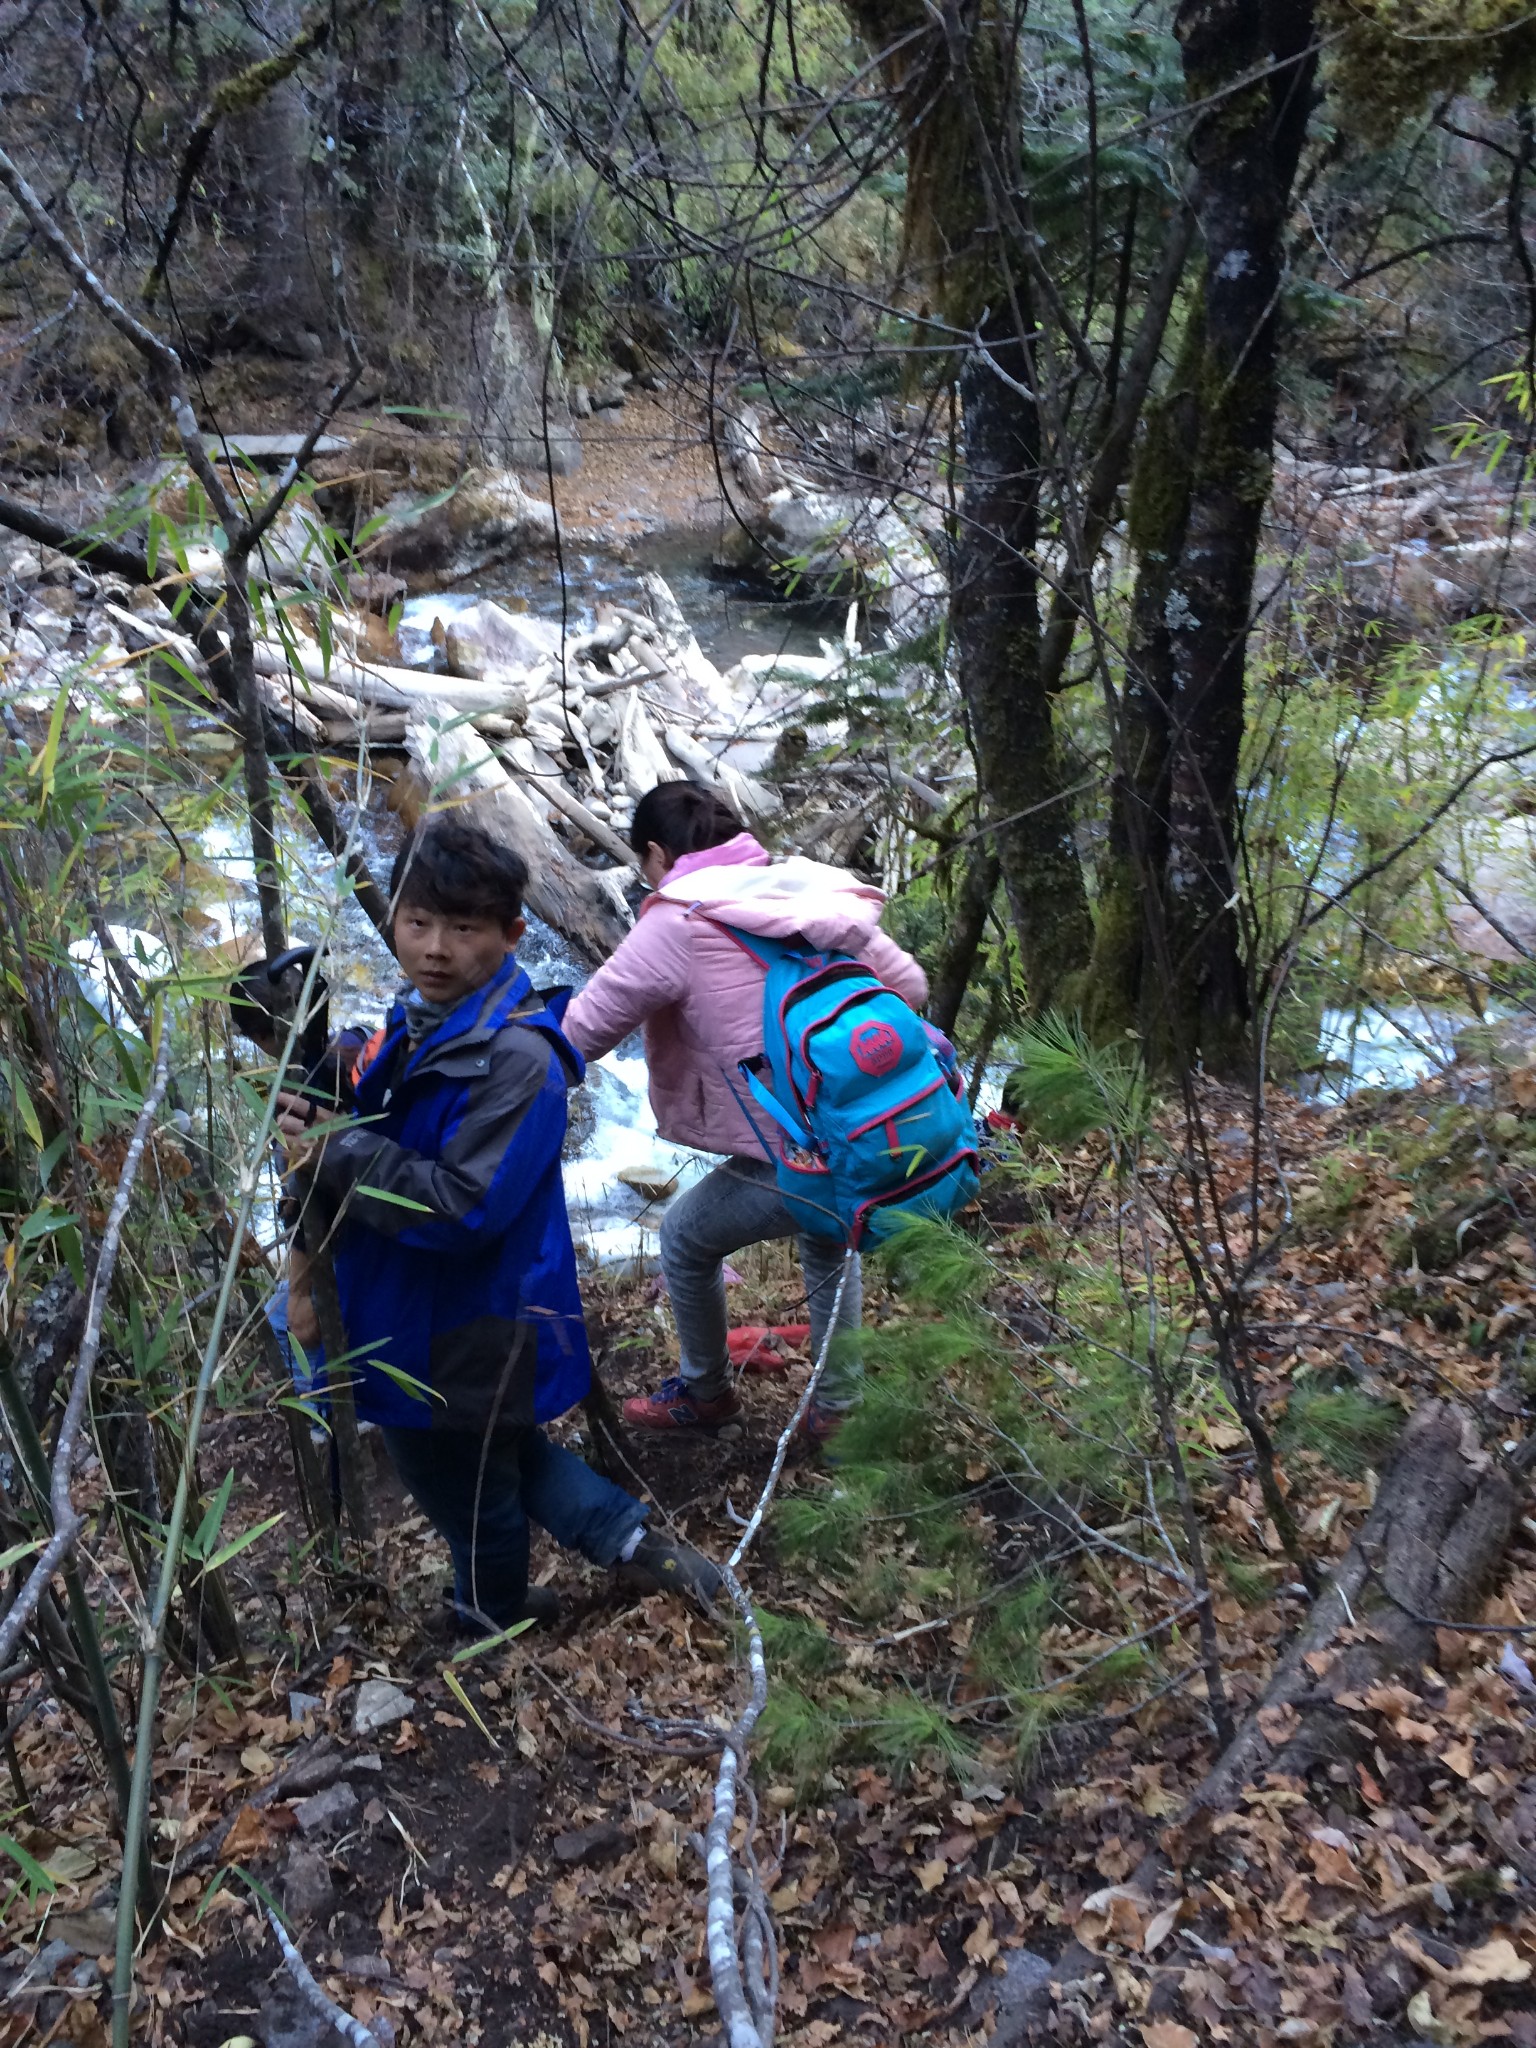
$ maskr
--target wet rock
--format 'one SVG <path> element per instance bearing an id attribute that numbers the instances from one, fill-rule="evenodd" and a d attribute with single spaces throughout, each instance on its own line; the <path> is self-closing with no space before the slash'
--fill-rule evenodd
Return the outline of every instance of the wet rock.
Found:
<path id="1" fill-rule="evenodd" d="M 359 1810 L 360 1802 L 357 1794 L 348 1783 L 338 1782 L 296 1803 L 293 1810 L 300 1830 L 306 1837 L 320 1837 L 339 1832 Z"/>
<path id="2" fill-rule="evenodd" d="M 290 1853 L 284 1872 L 283 1896 L 287 1911 L 296 1918 L 321 1917 L 327 1915 L 335 1904 L 336 1895 L 328 1858 L 319 1849 L 297 1845 Z"/>
<path id="3" fill-rule="evenodd" d="M 360 1683 L 354 1706 L 353 1733 L 360 1737 L 375 1733 L 408 1717 L 414 1710 L 415 1703 L 411 1696 L 388 1680 L 370 1679 Z"/>
<path id="4" fill-rule="evenodd" d="M 563 1833 L 555 1837 L 552 1847 L 555 1861 L 565 1867 L 605 1864 L 621 1854 L 627 1846 L 627 1838 L 622 1829 L 610 1820 L 599 1820 L 581 1829 Z"/>
<path id="5" fill-rule="evenodd" d="M 663 1167 L 624 1167 L 618 1171 L 616 1178 L 646 1201 L 665 1201 L 678 1190 L 678 1174 Z"/>
<path id="6" fill-rule="evenodd" d="M 488 600 L 482 600 L 455 614 L 445 625 L 444 646 L 449 672 L 463 678 L 511 684 L 523 683 L 530 669 L 559 655 L 563 638 L 557 621 L 515 614 Z"/>
<path id="7" fill-rule="evenodd" d="M 889 499 L 799 491 L 786 486 L 768 495 L 745 527 L 735 526 L 722 548 L 721 566 L 766 568 L 774 576 L 793 581 L 801 595 L 814 594 L 861 600 L 888 620 L 899 636 L 910 637 L 939 616 L 946 597 L 946 580 L 927 544 L 915 514 L 911 518 L 892 505 Z"/>
<path id="8" fill-rule="evenodd" d="M 396 602 L 404 598 L 407 588 L 404 578 L 379 571 L 351 571 L 345 579 L 347 594 L 353 604 L 371 612 L 387 614 Z"/>
<path id="9" fill-rule="evenodd" d="M 532 496 L 511 471 L 470 470 L 448 500 L 425 509 L 418 498 L 398 496 L 382 508 L 385 524 L 372 549 L 382 564 L 409 577 L 462 577 L 510 553 L 544 544 L 554 536 L 554 514 L 548 505 Z"/>

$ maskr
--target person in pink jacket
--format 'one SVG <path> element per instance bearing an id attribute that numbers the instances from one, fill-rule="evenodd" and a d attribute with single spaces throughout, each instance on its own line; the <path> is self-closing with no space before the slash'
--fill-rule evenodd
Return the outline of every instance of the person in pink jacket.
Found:
<path id="1" fill-rule="evenodd" d="M 623 1408 L 629 1422 L 651 1429 L 716 1431 L 742 1410 L 730 1367 L 723 1260 L 749 1244 L 797 1235 L 761 1138 L 747 1113 L 738 1062 L 763 1055 L 763 969 L 721 926 L 854 954 L 916 1009 L 927 1000 L 927 983 L 921 967 L 879 928 L 883 894 L 848 872 L 798 856 L 773 860 L 719 795 L 697 784 L 668 781 L 652 789 L 636 806 L 629 836 L 651 890 L 634 929 L 569 1004 L 564 1032 L 588 1059 L 599 1058 L 643 1024 L 651 1100 L 660 1134 L 676 1144 L 725 1155 L 724 1162 L 670 1203 L 660 1231 L 660 1253 L 680 1342 L 680 1373 Z M 845 1266 L 843 1240 L 799 1235 L 814 1356 L 820 1357 Z M 813 1442 L 823 1442 L 858 1396 L 858 1362 L 852 1347 L 834 1346 L 804 1429 Z M 840 1329 L 857 1329 L 861 1313 L 860 1276 L 852 1261 L 836 1317 Z"/>

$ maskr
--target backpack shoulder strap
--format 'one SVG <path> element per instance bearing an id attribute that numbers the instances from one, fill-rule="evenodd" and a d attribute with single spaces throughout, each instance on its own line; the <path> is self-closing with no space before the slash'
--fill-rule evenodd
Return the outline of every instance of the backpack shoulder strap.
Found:
<path id="1" fill-rule="evenodd" d="M 709 917 L 707 913 L 698 912 L 766 970 L 788 958 L 798 959 L 805 956 L 805 948 L 765 935 L 748 932 L 719 918 Z"/>

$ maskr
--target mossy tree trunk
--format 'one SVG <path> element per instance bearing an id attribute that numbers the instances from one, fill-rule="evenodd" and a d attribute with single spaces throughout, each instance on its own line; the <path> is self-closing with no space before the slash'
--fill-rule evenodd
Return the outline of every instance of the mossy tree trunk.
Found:
<path id="1" fill-rule="evenodd" d="M 1070 781 L 1042 673 L 1040 597 L 1035 560 L 1040 514 L 1039 340 L 1014 196 L 1021 158 L 1016 37 L 1011 11 L 990 0 L 961 0 L 941 13 L 920 0 L 845 0 L 848 16 L 881 60 L 907 122 L 906 245 L 911 276 L 924 294 L 923 310 L 966 341 L 957 343 L 963 462 L 962 490 L 951 542 L 951 628 L 986 815 L 993 822 L 1002 876 L 1033 1008 L 1070 1000 L 1091 948 L 1092 926 L 1067 789 Z"/>
<path id="2" fill-rule="evenodd" d="M 1168 776 L 1174 658 L 1167 605 L 1187 532 L 1199 419 L 1199 382 L 1205 347 L 1203 303 L 1198 294 L 1186 322 L 1180 353 L 1167 387 L 1149 409 L 1132 476 L 1128 508 L 1128 536 L 1137 564 L 1123 685 L 1112 722 L 1114 766 L 1108 844 L 1100 877 L 1097 928 L 1084 1008 L 1088 1029 L 1100 1041 L 1137 1029 L 1156 1058 L 1167 1050 L 1166 954 L 1159 974 L 1153 962 L 1164 946 L 1163 881 L 1168 857 Z"/>
<path id="3" fill-rule="evenodd" d="M 1192 196 L 1204 243 L 1204 348 L 1199 377 L 1199 428 L 1183 543 L 1162 607 L 1171 651 L 1167 855 L 1162 893 L 1172 971 L 1168 978 L 1170 1049 L 1181 1062 L 1197 1057 L 1215 1072 L 1240 1073 L 1250 1057 L 1248 994 L 1241 947 L 1237 783 L 1244 714 L 1244 676 L 1261 521 L 1270 490 L 1277 393 L 1277 345 L 1290 195 L 1311 107 L 1316 66 L 1312 0 L 1182 0 L 1176 18 L 1188 99 L 1201 108 L 1191 132 Z"/>

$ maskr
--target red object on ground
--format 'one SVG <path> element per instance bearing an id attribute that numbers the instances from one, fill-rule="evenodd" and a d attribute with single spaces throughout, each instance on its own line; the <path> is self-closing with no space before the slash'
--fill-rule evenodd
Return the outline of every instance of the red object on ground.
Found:
<path id="1" fill-rule="evenodd" d="M 781 1374 L 787 1370 L 789 1352 L 802 1348 L 808 1342 L 810 1331 L 808 1322 L 771 1326 L 742 1326 L 728 1331 L 728 1346 L 732 1365 L 739 1371 L 763 1375 Z"/>

